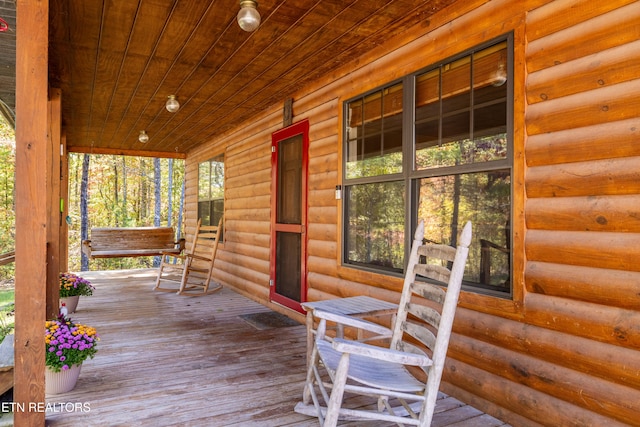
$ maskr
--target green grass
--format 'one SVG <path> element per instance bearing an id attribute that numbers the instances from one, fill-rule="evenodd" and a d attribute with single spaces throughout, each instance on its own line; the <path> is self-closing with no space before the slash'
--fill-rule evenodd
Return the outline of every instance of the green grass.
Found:
<path id="1" fill-rule="evenodd" d="M 12 289 L 8 290 L 4 290 L 0 291 L 0 343 L 6 335 L 13 333 L 15 317 L 13 313 L 15 298 L 15 291 Z"/>
<path id="2" fill-rule="evenodd" d="M 4 306 L 9 303 L 13 303 L 15 300 L 15 292 L 12 288 L 8 290 L 0 290 L 0 308 Z"/>

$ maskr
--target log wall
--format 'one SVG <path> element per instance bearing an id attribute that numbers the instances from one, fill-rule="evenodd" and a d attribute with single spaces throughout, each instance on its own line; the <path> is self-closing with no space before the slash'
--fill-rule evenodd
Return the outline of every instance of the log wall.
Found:
<path id="1" fill-rule="evenodd" d="M 341 212 L 333 191 L 340 182 L 342 101 L 513 30 L 515 49 L 513 248 L 514 294 L 512 301 L 463 292 L 454 328 L 442 390 L 516 426 L 640 425 L 640 234 L 640 1 L 544 0 L 460 1 L 422 25 L 407 31 L 334 73 L 295 93 L 282 96 L 294 98 L 294 121 L 310 119 L 308 219 L 308 300 L 365 294 L 395 302 L 401 280 L 340 266 Z M 218 252 L 216 279 L 254 299 L 299 319 L 299 315 L 268 302 L 271 174 L 271 134 L 282 127 L 282 105 L 275 105 L 247 123 L 187 155 L 187 232 L 195 227 L 197 199 L 197 163 L 224 152 L 225 156 L 225 238 Z"/>

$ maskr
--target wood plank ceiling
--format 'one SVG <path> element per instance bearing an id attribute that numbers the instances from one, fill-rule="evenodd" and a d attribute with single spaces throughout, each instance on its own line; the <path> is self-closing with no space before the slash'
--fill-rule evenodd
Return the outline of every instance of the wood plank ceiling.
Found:
<path id="1" fill-rule="evenodd" d="M 456 0 L 259 0 L 258 9 L 263 19 L 260 27 L 252 33 L 245 32 L 237 25 L 238 0 L 194 1 L 190 0 L 88 1 L 60 0 L 51 2 L 50 85 L 62 89 L 63 123 L 70 151 L 118 152 L 147 151 L 157 154 L 180 154 L 245 121 L 269 106 L 282 103 L 304 85 L 337 69 L 415 25 L 428 25 L 429 17 Z M 174 94 L 182 106 L 177 113 L 169 113 L 164 107 L 167 96 Z M 139 130 L 145 130 L 151 138 L 145 145 L 138 141 Z"/>

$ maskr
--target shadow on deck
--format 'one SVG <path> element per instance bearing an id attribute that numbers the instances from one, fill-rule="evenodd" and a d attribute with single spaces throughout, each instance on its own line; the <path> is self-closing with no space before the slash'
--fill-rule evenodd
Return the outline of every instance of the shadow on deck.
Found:
<path id="1" fill-rule="evenodd" d="M 306 338 L 304 325 L 287 324 L 259 329 L 239 317 L 249 313 L 270 312 L 268 308 L 225 288 L 218 293 L 196 298 L 183 297 L 172 294 L 152 291 L 156 270 L 116 270 L 82 273 L 97 289 L 92 297 L 82 297 L 76 313 L 70 315 L 74 321 L 96 327 L 101 338 L 97 357 L 85 362 L 76 387 L 69 393 L 47 397 L 47 404 L 57 404 L 58 412 L 47 412 L 47 426 L 318 426 L 317 419 L 294 413 L 293 408 L 301 397 L 305 370 Z M 452 398 L 443 396 L 437 406 L 433 426 L 479 427 L 504 426 L 502 422 Z M 352 423 L 342 425 L 381 426 L 389 423 Z"/>

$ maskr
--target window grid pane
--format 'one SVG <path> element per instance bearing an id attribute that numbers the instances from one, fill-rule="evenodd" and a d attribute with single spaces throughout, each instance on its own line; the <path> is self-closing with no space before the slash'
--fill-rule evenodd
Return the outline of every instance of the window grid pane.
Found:
<path id="1" fill-rule="evenodd" d="M 507 45 L 506 41 L 448 63 L 416 77 L 415 136 L 416 170 L 423 170 L 447 166 L 448 167 L 507 158 L 507 86 L 505 82 Z"/>
<path id="2" fill-rule="evenodd" d="M 221 154 L 207 161 L 200 163 L 198 169 L 199 173 L 198 180 L 198 219 L 200 219 L 202 225 L 217 225 L 224 212 L 224 155 Z"/>
<path id="3" fill-rule="evenodd" d="M 403 85 L 399 83 L 372 93 L 348 103 L 346 110 L 347 124 L 344 137 L 347 142 L 345 175 L 347 179 L 378 176 L 401 173 L 403 160 L 402 154 L 403 132 L 402 128 L 403 106 Z"/>
<path id="4" fill-rule="evenodd" d="M 403 181 L 356 185 L 348 187 L 346 198 L 348 213 L 348 222 L 346 236 L 345 262 L 350 264 L 369 265 L 392 270 L 402 271 L 404 254 L 405 204 L 404 196 L 405 188 Z"/>

